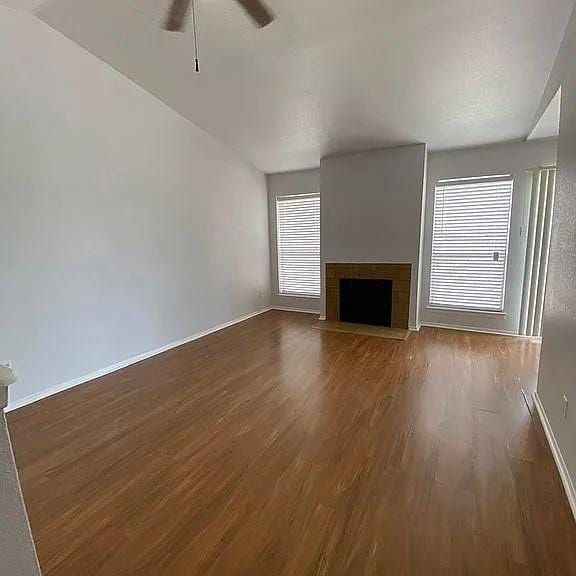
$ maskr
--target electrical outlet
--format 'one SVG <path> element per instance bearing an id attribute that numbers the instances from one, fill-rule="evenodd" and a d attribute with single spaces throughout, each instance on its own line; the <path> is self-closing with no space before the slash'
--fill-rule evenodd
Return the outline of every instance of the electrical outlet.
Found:
<path id="1" fill-rule="evenodd" d="M 566 395 L 563 396 L 562 412 L 565 419 L 567 418 L 568 414 L 568 399 Z"/>

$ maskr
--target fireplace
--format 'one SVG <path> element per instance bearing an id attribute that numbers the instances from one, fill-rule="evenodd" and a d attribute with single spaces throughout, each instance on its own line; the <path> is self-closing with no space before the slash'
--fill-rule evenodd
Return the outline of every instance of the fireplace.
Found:
<path id="1" fill-rule="evenodd" d="M 340 292 L 340 321 L 345 322 L 391 327 L 392 300 L 392 281 L 384 279 L 367 279 L 341 278 L 339 282 Z"/>
<path id="2" fill-rule="evenodd" d="M 326 320 L 359 323 L 408 329 L 410 308 L 411 274 L 411 264 L 405 263 L 325 263 L 325 292 Z M 350 301 L 356 301 L 351 306 Z M 370 310 L 364 309 L 369 305 Z"/>

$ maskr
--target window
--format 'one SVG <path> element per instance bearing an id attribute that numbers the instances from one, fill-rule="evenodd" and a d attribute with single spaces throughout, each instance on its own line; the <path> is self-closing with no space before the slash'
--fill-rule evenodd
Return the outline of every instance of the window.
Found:
<path id="1" fill-rule="evenodd" d="M 435 189 L 430 294 L 429 303 L 433 307 L 499 312 L 503 311 L 507 263 L 513 183 L 512 177 L 508 175 L 489 177 L 445 180 L 439 181 Z"/>
<path id="2" fill-rule="evenodd" d="M 283 295 L 306 296 L 318 297 L 320 293 L 320 198 L 318 194 L 304 194 L 291 196 L 279 196 L 276 200 L 278 268 L 279 292 Z"/>

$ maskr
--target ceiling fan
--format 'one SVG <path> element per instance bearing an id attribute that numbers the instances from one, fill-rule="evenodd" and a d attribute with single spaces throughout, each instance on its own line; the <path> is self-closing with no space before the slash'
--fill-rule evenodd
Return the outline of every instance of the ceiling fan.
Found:
<path id="1" fill-rule="evenodd" d="M 262 28 L 268 25 L 274 20 L 274 16 L 268 7 L 260 0 L 236 0 L 252 20 L 257 27 Z M 165 21 L 163 27 L 169 31 L 182 31 L 184 27 L 186 19 L 192 0 L 173 0 Z"/>

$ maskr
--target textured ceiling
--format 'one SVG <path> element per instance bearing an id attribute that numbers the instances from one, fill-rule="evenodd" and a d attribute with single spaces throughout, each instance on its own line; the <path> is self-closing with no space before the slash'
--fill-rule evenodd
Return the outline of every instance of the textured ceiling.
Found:
<path id="1" fill-rule="evenodd" d="M 548 106 L 538 120 L 538 121 L 528 137 L 529 140 L 540 139 L 555 137 L 559 136 L 560 123 L 561 101 L 561 89 L 559 88 L 556 94 L 550 102 Z"/>
<path id="2" fill-rule="evenodd" d="M 191 31 L 181 35 L 164 32 L 158 27 L 166 7 L 166 0 L 48 0 L 35 11 L 39 17 L 105 61 L 225 143 L 267 173 L 316 166 L 323 155 L 400 143 L 427 142 L 432 150 L 463 147 L 526 137 L 575 0 L 268 0 L 278 19 L 262 31 L 253 27 L 233 0 L 197 0 L 199 18 L 201 74 L 194 74 Z M 33 5 L 33 0 L 5 0 L 13 4 L 20 1 Z"/>
<path id="3" fill-rule="evenodd" d="M 6 6 L 9 8 L 20 10 L 31 11 L 31 12 L 35 11 L 44 0 L 0 0 L 0 5 Z"/>

